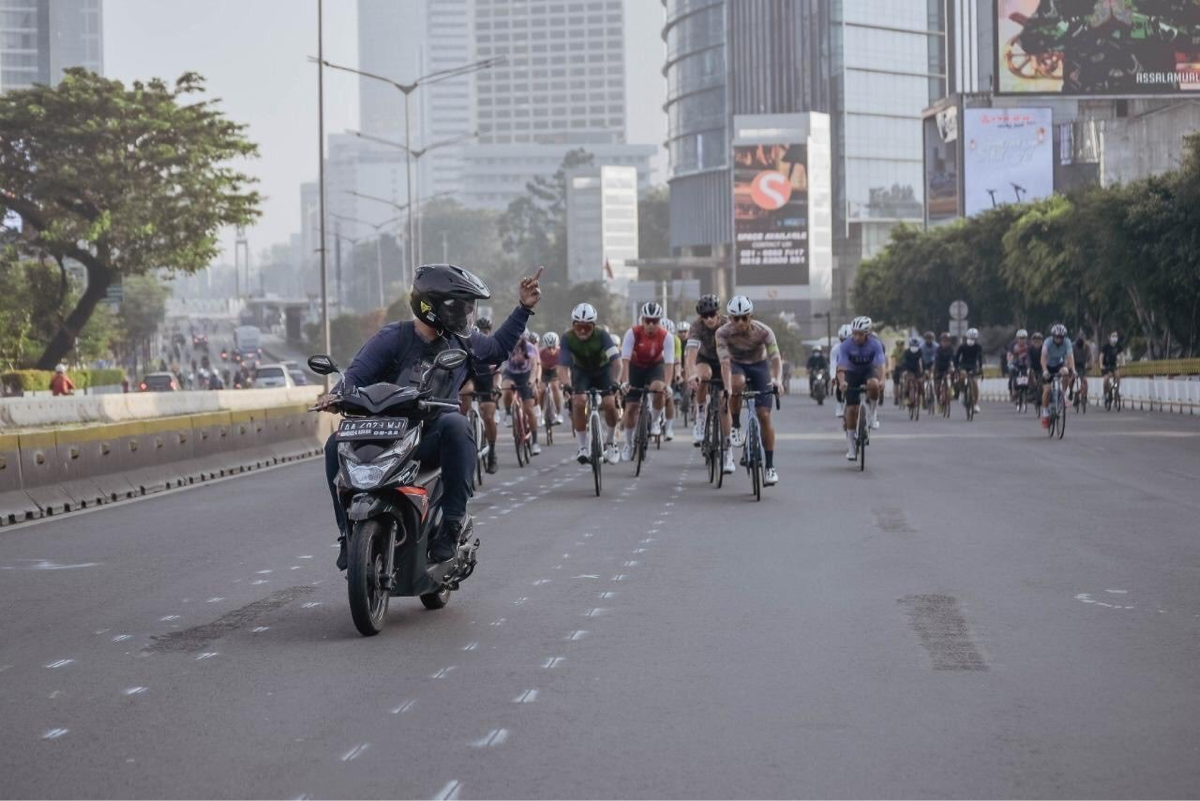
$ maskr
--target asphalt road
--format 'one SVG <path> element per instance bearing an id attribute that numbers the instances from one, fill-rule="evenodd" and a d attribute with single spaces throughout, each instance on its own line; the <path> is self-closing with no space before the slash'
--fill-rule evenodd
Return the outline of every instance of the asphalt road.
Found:
<path id="1" fill-rule="evenodd" d="M 1200 781 L 1200 420 L 1164 414 L 1071 415 L 1065 441 L 1048 441 L 1031 418 L 992 404 L 974 422 L 903 419 L 889 407 L 864 474 L 846 462 L 831 410 L 792 396 L 779 416 L 781 484 L 755 504 L 743 472 L 719 491 L 709 487 L 697 451 L 679 440 L 654 453 L 641 479 L 626 465 L 608 469 L 605 496 L 593 498 L 589 471 L 569 461 L 570 445 L 558 443 L 522 471 L 502 449 L 502 469 L 473 504 L 482 540 L 479 569 L 443 611 L 427 612 L 413 599 L 395 601 L 384 634 L 364 640 L 352 626 L 332 546 L 331 515 L 319 463 L 313 461 L 0 532 L 0 795 L 7 797 L 1195 797 Z"/>

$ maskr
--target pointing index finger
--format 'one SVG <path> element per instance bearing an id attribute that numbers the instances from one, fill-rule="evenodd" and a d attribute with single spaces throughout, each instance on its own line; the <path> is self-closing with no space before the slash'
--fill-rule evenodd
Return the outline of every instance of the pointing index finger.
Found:
<path id="1" fill-rule="evenodd" d="M 535 282 L 540 280 L 540 278 L 543 273 L 544 269 L 544 265 L 538 267 L 538 269 L 534 276 L 530 279 Z"/>

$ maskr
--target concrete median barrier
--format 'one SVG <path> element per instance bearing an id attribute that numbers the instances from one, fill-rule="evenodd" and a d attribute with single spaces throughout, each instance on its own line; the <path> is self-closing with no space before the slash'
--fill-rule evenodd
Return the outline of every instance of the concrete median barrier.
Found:
<path id="1" fill-rule="evenodd" d="M 21 477 L 20 453 L 18 436 L 0 434 L 0 525 L 8 525 L 42 516 L 41 508 L 24 492 Z"/>
<path id="2" fill-rule="evenodd" d="M 229 468 L 229 463 L 224 454 L 229 448 L 231 423 L 230 412 L 214 412 L 192 416 L 193 436 L 193 463 L 201 480 L 208 480 L 225 476 Z"/>
<path id="3" fill-rule="evenodd" d="M 61 485 L 65 475 L 57 450 L 56 434 L 52 431 L 18 434 L 22 482 L 24 490 L 47 516 L 71 511 L 77 507 L 76 501 Z"/>

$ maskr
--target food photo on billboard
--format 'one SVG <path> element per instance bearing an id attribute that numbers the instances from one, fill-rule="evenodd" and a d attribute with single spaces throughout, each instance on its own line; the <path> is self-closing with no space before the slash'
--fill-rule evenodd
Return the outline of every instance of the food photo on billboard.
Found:
<path id="1" fill-rule="evenodd" d="M 1152 95 L 1200 92 L 1200 4 L 1191 0 L 996 0 L 996 92 L 1003 94 L 1120 95 Z"/>

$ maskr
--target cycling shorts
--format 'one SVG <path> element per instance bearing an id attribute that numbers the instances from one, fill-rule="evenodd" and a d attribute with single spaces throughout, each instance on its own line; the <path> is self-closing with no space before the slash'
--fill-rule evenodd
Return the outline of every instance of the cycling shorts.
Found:
<path id="1" fill-rule="evenodd" d="M 530 373 L 510 373 L 506 372 L 504 375 L 505 382 L 512 382 L 514 389 L 522 400 L 531 400 L 534 396 Z"/>
<path id="2" fill-rule="evenodd" d="M 698 353 L 696 361 L 697 367 L 701 364 L 707 365 L 710 369 L 713 376 L 719 378 L 721 374 L 720 360 L 716 358 L 711 358 Z"/>
<path id="3" fill-rule="evenodd" d="M 1117 366 L 1102 366 L 1100 375 L 1105 376 L 1113 374 L 1118 370 Z"/>
<path id="4" fill-rule="evenodd" d="M 482 394 L 491 394 L 495 392 L 495 388 L 494 375 L 490 372 L 483 375 L 474 375 L 469 379 L 473 386 L 475 392 Z"/>
<path id="5" fill-rule="evenodd" d="M 640 403 L 643 388 L 649 388 L 654 381 L 663 381 L 665 374 L 664 364 L 660 362 L 649 367 L 640 367 L 631 363 L 629 367 L 629 379 L 630 389 L 627 395 L 627 401 L 631 403 Z"/>
<path id="6" fill-rule="evenodd" d="M 861 402 L 861 394 L 871 376 L 871 372 L 857 372 L 846 370 L 844 374 L 846 382 L 846 404 L 849 406 L 859 405 Z"/>
<path id="7" fill-rule="evenodd" d="M 615 390 L 615 383 L 612 378 L 610 366 L 605 366 L 593 371 L 587 371 L 577 367 L 571 369 L 571 391 L 576 394 L 585 394 L 592 389 L 597 389 L 604 395 L 612 394 Z"/>
<path id="8" fill-rule="evenodd" d="M 541 379 L 543 383 L 548 384 L 554 381 L 558 380 L 556 369 L 550 368 L 552 369 L 543 368 L 542 370 Z"/>
<path id="9" fill-rule="evenodd" d="M 755 363 L 745 364 L 737 362 L 731 362 L 731 371 L 733 375 L 745 375 L 747 388 L 757 392 L 766 392 L 770 390 L 770 374 L 767 360 L 763 360 Z M 754 398 L 756 408 L 770 408 L 773 403 L 772 395 L 759 395 Z"/>

